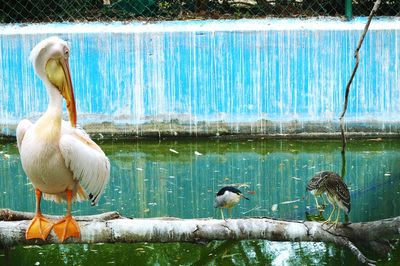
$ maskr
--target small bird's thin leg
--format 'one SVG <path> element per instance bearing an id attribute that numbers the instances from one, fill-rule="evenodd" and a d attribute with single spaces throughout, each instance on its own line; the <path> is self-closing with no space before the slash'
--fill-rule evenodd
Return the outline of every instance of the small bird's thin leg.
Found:
<path id="1" fill-rule="evenodd" d="M 338 222 L 340 215 L 340 208 L 337 208 L 337 217 L 335 221 L 333 222 L 332 223 L 328 228 L 329 229 L 333 227 L 334 226 L 336 230 Z"/>
<path id="2" fill-rule="evenodd" d="M 314 195 L 313 194 L 316 204 L 316 208 L 319 209 L 320 209 L 320 207 L 317 197 Z"/>
<path id="3" fill-rule="evenodd" d="M 323 201 L 323 206 L 326 206 L 327 205 L 324 197 L 324 194 L 321 194 L 321 197 Z"/>
<path id="4" fill-rule="evenodd" d="M 232 220 L 232 208 L 228 208 L 229 216 Z"/>
<path id="5" fill-rule="evenodd" d="M 333 209 L 329 217 L 328 218 L 323 224 L 326 224 L 331 222 L 331 219 L 333 214 L 336 210 L 336 204 L 331 204 L 333 205 Z"/>
<path id="6" fill-rule="evenodd" d="M 341 211 L 339 207 L 337 217 L 334 223 L 335 224 L 335 228 L 336 228 L 339 221 L 340 215 L 340 213 Z"/>
<path id="7" fill-rule="evenodd" d="M 221 208 L 220 208 L 222 220 L 223 218 L 225 221 L 224 216 L 223 209 Z"/>

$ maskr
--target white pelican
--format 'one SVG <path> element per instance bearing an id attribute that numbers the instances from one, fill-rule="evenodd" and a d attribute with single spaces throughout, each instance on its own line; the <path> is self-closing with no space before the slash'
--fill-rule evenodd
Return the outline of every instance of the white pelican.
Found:
<path id="1" fill-rule="evenodd" d="M 68 62 L 69 54 L 69 48 L 66 42 L 57 37 L 50 37 L 40 42 L 32 49 L 30 57 L 36 73 L 44 83 L 49 97 L 49 102 L 47 110 L 34 124 L 25 119 L 19 123 L 16 131 L 18 147 L 23 169 L 31 181 L 36 191 L 36 213 L 26 232 L 26 239 L 39 238 L 45 240 L 53 227 L 61 242 L 70 237 L 80 237 L 80 230 L 78 224 L 71 215 L 71 200 L 91 199 L 92 206 L 96 204 L 109 178 L 110 168 L 109 160 L 101 149 L 83 130 L 76 128 L 76 109 Z M 66 199 L 67 205 L 66 217 L 54 223 L 42 216 L 40 206 L 42 192 L 44 197 L 59 202 Z M 62 98 L 65 98 L 70 120 L 70 125 L 62 119 Z"/>

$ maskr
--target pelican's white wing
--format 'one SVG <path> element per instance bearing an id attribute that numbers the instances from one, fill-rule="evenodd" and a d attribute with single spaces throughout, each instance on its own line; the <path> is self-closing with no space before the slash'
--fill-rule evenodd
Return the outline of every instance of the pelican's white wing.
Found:
<path id="1" fill-rule="evenodd" d="M 17 143 L 17 144 L 19 152 L 21 152 L 21 144 L 27 130 L 33 125 L 29 120 L 25 119 L 18 124 L 16 131 Z"/>
<path id="2" fill-rule="evenodd" d="M 69 127 L 65 128 L 63 124 L 63 133 L 60 140 L 60 149 L 65 161 L 66 165 L 73 173 L 74 179 L 78 180 L 80 184 L 84 189 L 88 195 L 92 205 L 96 204 L 108 181 L 110 173 L 110 164 L 108 159 L 98 145 L 92 141 L 88 135 L 82 130 Z"/>

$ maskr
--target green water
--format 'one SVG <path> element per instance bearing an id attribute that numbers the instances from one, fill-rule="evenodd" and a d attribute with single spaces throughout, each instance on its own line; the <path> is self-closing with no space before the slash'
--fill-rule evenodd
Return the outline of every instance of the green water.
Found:
<path id="1" fill-rule="evenodd" d="M 73 204 L 73 215 L 93 214 L 108 211 L 117 211 L 126 216 L 135 217 L 148 217 L 171 216 L 184 218 L 211 217 L 220 218 L 219 212 L 212 207 L 215 193 L 224 185 L 237 185 L 251 200 L 241 202 L 234 210 L 233 217 L 266 216 L 287 219 L 305 219 L 306 212 L 315 213 L 314 199 L 305 193 L 305 183 L 318 171 L 329 170 L 341 173 L 340 141 L 294 141 L 260 140 L 223 141 L 211 140 L 190 141 L 157 141 L 111 142 L 99 143 L 109 158 L 112 166 L 110 182 L 97 207 L 91 207 L 89 202 Z M 58 245 L 18 247 L 0 253 L 0 264 L 9 265 L 57 265 L 70 264 L 74 265 L 105 264 L 144 264 L 151 265 L 158 264 L 239 265 L 243 264 L 312 265 L 357 264 L 356 260 L 347 250 L 320 243 L 281 243 L 265 241 L 252 241 L 230 242 L 220 241 L 202 245 L 176 243 L 168 244 L 150 244 Z M 350 189 L 352 204 L 350 218 L 352 222 L 376 220 L 400 215 L 400 140 L 379 141 L 373 140 L 360 141 L 350 140 L 346 157 L 346 173 L 345 180 Z M 21 167 L 19 156 L 14 143 L 2 143 L 0 151 L 0 208 L 9 208 L 21 211 L 34 211 L 35 203 L 33 190 Z M 66 206 L 44 201 L 41 210 L 46 214 L 63 214 Z M 400 261 L 399 248 L 387 258 L 382 258 L 382 264 L 397 265 Z M 327 208 L 325 215 L 329 215 L 331 209 Z M 376 257 L 366 251 L 369 256 Z"/>

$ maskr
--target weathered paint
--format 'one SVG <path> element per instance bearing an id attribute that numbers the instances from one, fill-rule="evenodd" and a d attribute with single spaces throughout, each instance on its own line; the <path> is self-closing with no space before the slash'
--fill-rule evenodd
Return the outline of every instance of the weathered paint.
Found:
<path id="1" fill-rule="evenodd" d="M 213 134 L 218 133 L 272 133 L 337 132 L 337 121 L 343 107 L 344 91 L 354 63 L 354 51 L 367 19 L 359 18 L 350 22 L 334 19 L 278 19 L 223 21 L 196 21 L 145 23 L 81 23 L 14 25 L 0 25 L 0 119 L 3 134 L 14 134 L 15 125 L 24 117 L 35 119 L 46 109 L 48 100 L 41 81 L 34 75 L 33 68 L 28 60 L 29 52 L 35 44 L 47 36 L 56 35 L 67 40 L 71 47 L 70 64 L 78 111 L 78 122 L 90 132 L 117 133 L 144 135 L 156 132 L 160 133 Z M 372 23 L 360 52 L 360 65 L 351 89 L 346 117 L 350 130 L 397 133 L 400 122 L 400 18 L 376 18 Z"/>

